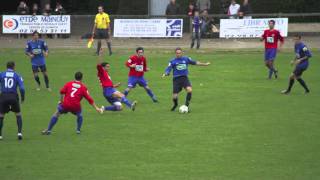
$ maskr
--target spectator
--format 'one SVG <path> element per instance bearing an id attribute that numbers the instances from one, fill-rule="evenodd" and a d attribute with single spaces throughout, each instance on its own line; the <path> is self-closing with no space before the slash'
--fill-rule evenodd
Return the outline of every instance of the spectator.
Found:
<path id="1" fill-rule="evenodd" d="M 227 14 L 228 12 L 229 4 L 229 0 L 220 0 L 220 14 Z"/>
<path id="2" fill-rule="evenodd" d="M 29 8 L 24 1 L 20 1 L 19 5 L 17 9 L 17 14 L 20 15 L 28 15 L 29 13 Z M 18 38 L 21 38 L 22 35 L 24 38 L 27 38 L 27 34 L 18 34 Z"/>
<path id="3" fill-rule="evenodd" d="M 166 14 L 167 15 L 177 15 L 181 13 L 180 6 L 180 5 L 176 3 L 176 0 L 170 0 L 170 2 L 167 6 L 165 15 Z"/>
<path id="4" fill-rule="evenodd" d="M 211 3 L 210 0 L 197 0 L 196 5 L 197 9 L 201 12 L 203 12 L 205 10 L 209 11 L 211 7 Z"/>
<path id="5" fill-rule="evenodd" d="M 192 27 L 193 25 L 192 31 L 192 35 L 191 50 L 194 46 L 195 42 L 195 40 L 197 40 L 197 44 L 196 48 L 199 49 L 200 47 L 201 33 L 200 35 L 202 21 L 200 17 L 199 16 L 199 12 L 197 9 L 194 13 L 194 16 L 192 22 Z"/>
<path id="6" fill-rule="evenodd" d="M 40 14 L 39 10 L 38 5 L 37 3 L 34 3 L 32 7 L 31 15 L 36 16 L 34 15 L 39 15 Z"/>
<path id="7" fill-rule="evenodd" d="M 52 14 L 52 10 L 50 4 L 48 3 L 47 5 L 46 3 L 42 13 L 44 16 L 50 16 Z"/>
<path id="8" fill-rule="evenodd" d="M 243 0 L 243 3 L 240 8 L 239 13 L 239 18 L 251 19 L 253 17 L 249 15 L 252 14 L 251 5 L 250 7 L 249 0 Z"/>
<path id="9" fill-rule="evenodd" d="M 42 13 L 44 16 L 50 16 L 52 14 L 52 10 L 50 5 L 48 2 L 47 5 L 46 3 Z M 53 35 L 51 34 L 47 34 L 47 37 L 52 39 L 53 37 Z"/>
<path id="10" fill-rule="evenodd" d="M 230 19 L 234 19 L 237 18 L 240 7 L 240 5 L 236 3 L 236 0 L 231 0 L 231 3 L 228 10 L 228 14 Z"/>
<path id="11" fill-rule="evenodd" d="M 202 37 L 204 35 L 209 35 L 213 33 L 213 32 L 217 32 L 218 31 L 214 24 L 214 22 L 213 18 L 209 17 L 207 9 L 206 11 L 205 9 L 202 13 L 202 18 L 201 33 Z"/>
<path id="12" fill-rule="evenodd" d="M 195 10 L 195 6 L 194 3 L 190 2 L 188 7 L 187 14 L 189 17 L 193 17 L 194 15 Z"/>
<path id="13" fill-rule="evenodd" d="M 66 13 L 65 10 L 61 4 L 62 3 L 57 2 L 56 7 L 54 13 L 54 14 L 59 15 L 64 15 Z"/>
<path id="14" fill-rule="evenodd" d="M 24 1 L 20 1 L 19 5 L 17 9 L 17 14 L 20 15 L 25 15 L 29 14 L 29 8 Z"/>

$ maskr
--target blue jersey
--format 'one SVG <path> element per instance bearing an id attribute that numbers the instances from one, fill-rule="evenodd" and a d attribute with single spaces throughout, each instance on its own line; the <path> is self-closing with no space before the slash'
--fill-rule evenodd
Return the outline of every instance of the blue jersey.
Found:
<path id="1" fill-rule="evenodd" d="M 308 63 L 308 60 L 311 56 L 312 58 L 312 55 L 310 51 L 305 44 L 301 42 L 302 43 L 296 44 L 295 45 L 295 50 L 296 58 L 298 59 L 302 58 L 307 57 L 307 59 L 302 61 L 300 64 L 303 63 Z"/>
<path id="2" fill-rule="evenodd" d="M 17 88 L 19 85 L 19 88 L 22 99 L 24 99 L 24 96 L 25 92 L 23 80 L 21 76 L 17 74 L 14 70 L 10 69 L 6 70 L 8 71 L 2 72 L 0 74 L 0 80 L 1 90 L 0 88 L 1 93 L 5 94 L 6 93 L 13 93 L 17 94 Z"/>
<path id="3" fill-rule="evenodd" d="M 186 76 L 188 76 L 188 66 L 189 64 L 194 65 L 196 65 L 196 61 L 193 61 L 190 57 L 186 57 L 184 56 L 180 58 L 175 58 L 170 61 L 168 67 L 166 69 L 165 74 L 168 76 L 173 68 L 173 77 Z"/>
<path id="4" fill-rule="evenodd" d="M 48 51 L 48 47 L 45 41 L 43 40 L 39 40 L 35 41 L 31 40 L 27 42 L 26 48 L 25 51 L 27 55 L 29 53 L 34 55 L 34 56 L 31 61 L 32 65 L 39 66 L 45 65 L 45 58 L 43 52 L 44 51 Z"/>
<path id="5" fill-rule="evenodd" d="M 200 32 L 200 27 L 202 23 L 202 21 L 199 16 L 195 16 L 193 19 L 192 23 L 193 25 L 193 32 Z"/>

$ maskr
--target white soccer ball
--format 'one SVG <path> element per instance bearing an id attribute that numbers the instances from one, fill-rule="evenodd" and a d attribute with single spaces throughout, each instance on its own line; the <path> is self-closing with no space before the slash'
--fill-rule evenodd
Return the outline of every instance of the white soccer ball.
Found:
<path id="1" fill-rule="evenodd" d="M 179 107 L 179 113 L 188 113 L 189 111 L 188 107 L 189 106 L 183 105 Z"/>

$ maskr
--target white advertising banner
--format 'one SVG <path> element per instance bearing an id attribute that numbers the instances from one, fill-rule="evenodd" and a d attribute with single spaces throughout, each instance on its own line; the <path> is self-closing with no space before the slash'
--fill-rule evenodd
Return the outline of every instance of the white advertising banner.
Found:
<path id="1" fill-rule="evenodd" d="M 3 33 L 12 34 L 17 34 L 21 33 L 26 34 L 32 34 L 32 32 L 37 31 L 40 33 L 49 34 L 70 34 L 71 32 L 70 28 L 71 26 L 71 22 L 70 15 L 55 15 L 45 16 L 39 15 L 35 16 L 27 15 L 3 15 L 2 18 L 2 25 Z"/>
<path id="2" fill-rule="evenodd" d="M 114 22 L 114 37 L 182 37 L 183 31 L 183 20 L 181 19 L 115 19 Z"/>
<path id="3" fill-rule="evenodd" d="M 288 33 L 288 18 L 275 18 L 271 19 L 272 18 L 268 19 L 221 19 L 220 22 L 220 38 L 254 38 L 261 37 L 264 31 L 264 30 L 268 29 L 268 21 L 271 20 L 275 20 L 275 29 L 279 30 L 282 36 L 287 37 Z"/>

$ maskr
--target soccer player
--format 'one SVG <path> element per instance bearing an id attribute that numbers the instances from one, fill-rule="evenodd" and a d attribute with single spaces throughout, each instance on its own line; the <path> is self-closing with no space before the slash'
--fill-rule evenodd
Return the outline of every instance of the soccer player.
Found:
<path id="1" fill-rule="evenodd" d="M 77 124 L 76 133 L 80 135 L 83 120 L 81 104 L 80 103 L 83 97 L 95 108 L 97 112 L 101 113 L 99 107 L 96 106 L 93 99 L 90 96 L 86 86 L 82 82 L 83 74 L 80 72 L 76 72 L 75 75 L 75 80 L 66 83 L 60 91 L 61 96 L 60 101 L 58 105 L 57 110 L 53 115 L 47 129 L 43 130 L 42 133 L 44 135 L 50 135 L 53 127 L 57 123 L 58 119 L 61 114 L 65 114 L 69 112 L 77 116 Z"/>
<path id="2" fill-rule="evenodd" d="M 189 71 L 188 70 L 188 66 L 189 64 L 193 65 L 206 66 L 210 65 L 210 62 L 204 63 L 197 61 L 192 60 L 190 57 L 183 56 L 183 52 L 181 48 L 175 48 L 176 58 L 174 58 L 170 61 L 168 66 L 165 71 L 165 72 L 162 76 L 162 77 L 169 76 L 172 69 L 173 69 L 173 106 L 170 111 L 174 111 L 178 105 L 178 93 L 180 93 L 183 88 L 186 90 L 187 94 L 185 104 L 187 106 L 189 106 L 192 95 L 192 87 L 190 82 L 188 78 Z"/>
<path id="3" fill-rule="evenodd" d="M 283 94 L 289 94 L 291 91 L 291 89 L 296 79 L 299 82 L 304 89 L 306 94 L 310 92 L 310 91 L 305 82 L 301 77 L 304 71 L 306 71 L 309 65 L 309 58 L 313 57 L 310 51 L 307 46 L 303 43 L 301 39 L 301 35 L 295 35 L 294 39 L 295 43 L 294 50 L 295 48 L 295 53 L 296 55 L 295 60 L 291 61 L 292 66 L 294 63 L 295 67 L 295 68 L 289 79 L 289 85 L 287 89 L 282 91 Z"/>
<path id="4" fill-rule="evenodd" d="M 261 38 L 260 40 L 263 41 L 265 41 L 265 64 L 269 71 L 268 79 L 271 79 L 273 74 L 274 74 L 275 78 L 279 77 L 278 76 L 278 72 L 274 66 L 274 60 L 275 60 L 278 49 L 278 41 L 280 41 L 280 48 L 281 48 L 284 42 L 284 38 L 283 38 L 278 30 L 274 29 L 275 23 L 275 21 L 273 20 L 269 20 L 268 25 L 269 23 L 269 29 L 264 31 L 264 33 Z"/>
<path id="5" fill-rule="evenodd" d="M 199 16 L 199 12 L 197 9 L 194 13 L 194 16 L 192 22 L 193 27 L 192 30 L 193 30 L 192 35 L 191 50 L 194 46 L 195 42 L 196 39 L 197 41 L 197 47 L 195 48 L 199 49 L 200 47 L 201 34 L 200 29 L 201 29 L 202 21 L 200 17 Z"/>
<path id="6" fill-rule="evenodd" d="M 111 106 L 106 107 L 102 106 L 101 108 L 101 112 L 108 111 L 121 111 L 122 109 L 122 104 L 120 103 L 123 103 L 133 111 L 134 111 L 137 103 L 136 101 L 131 102 L 127 99 L 123 93 L 119 92 L 116 88 L 120 86 L 120 83 L 114 84 L 113 83 L 110 76 L 109 75 L 110 64 L 106 62 L 102 62 L 103 50 L 101 49 L 99 53 L 98 61 L 96 66 L 97 70 L 97 75 L 100 81 L 100 83 L 103 89 L 103 94 L 106 99 L 111 105 Z"/>
<path id="7" fill-rule="evenodd" d="M 15 72 L 15 62 L 11 61 L 7 63 L 7 71 L 0 73 L 0 83 L 1 87 L 0 92 L 1 92 L 0 97 L 0 140 L 2 140 L 2 133 L 3 121 L 6 113 L 10 111 L 14 112 L 16 116 L 16 118 L 18 129 L 18 139 L 22 141 L 22 119 L 19 100 L 19 96 L 17 92 L 17 87 L 19 87 L 21 99 L 21 103 L 24 101 L 25 97 L 25 92 L 24 85 L 22 77 Z"/>
<path id="8" fill-rule="evenodd" d="M 148 66 L 147 68 L 147 63 L 146 58 L 144 55 L 144 48 L 142 47 L 138 47 L 136 50 L 136 55 L 132 55 L 126 63 L 126 66 L 130 69 L 129 74 L 128 82 L 128 86 L 125 90 L 123 95 L 127 96 L 132 88 L 135 88 L 136 84 L 138 84 L 145 89 L 147 93 L 151 98 L 153 102 L 158 102 L 154 94 L 150 88 L 149 87 L 146 80 L 144 78 L 144 72 L 150 71 L 149 70 Z"/>
<path id="9" fill-rule="evenodd" d="M 47 72 L 46 64 L 45 59 L 48 55 L 48 48 L 47 44 L 44 40 L 40 39 L 39 38 L 39 33 L 35 30 L 32 35 L 32 40 L 28 41 L 26 47 L 25 51 L 26 55 L 30 57 L 31 61 L 34 78 L 38 86 L 36 89 L 38 92 L 40 89 L 40 80 L 38 74 L 40 69 L 44 77 L 45 82 L 47 90 L 50 91 L 52 90 L 49 87 L 49 80 Z"/>
<path id="10" fill-rule="evenodd" d="M 110 19 L 108 14 L 104 12 L 104 10 L 103 6 L 98 6 L 98 14 L 96 14 L 93 29 L 92 34 L 97 40 L 98 38 L 98 44 L 96 54 L 99 55 L 99 52 L 101 48 L 101 39 L 106 39 L 109 52 L 110 57 L 112 55 L 111 44 L 111 32 L 110 23 Z"/>

